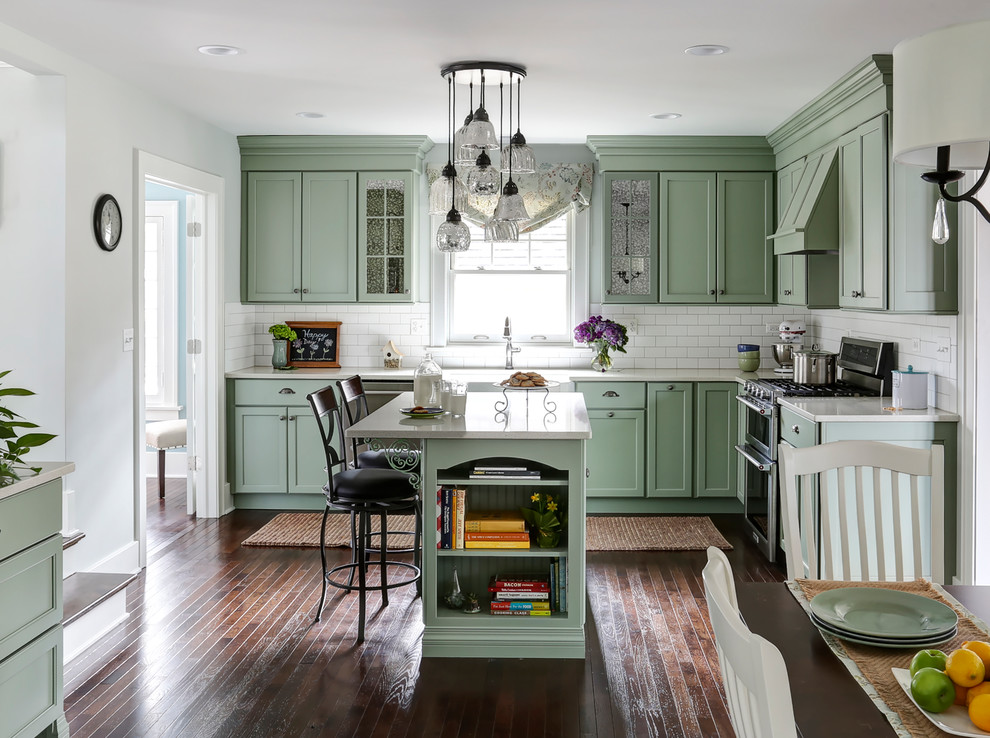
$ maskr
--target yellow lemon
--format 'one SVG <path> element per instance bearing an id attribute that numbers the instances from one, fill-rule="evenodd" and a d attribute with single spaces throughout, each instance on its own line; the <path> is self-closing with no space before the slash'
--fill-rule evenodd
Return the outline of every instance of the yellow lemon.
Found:
<path id="1" fill-rule="evenodd" d="M 973 687 L 983 682 L 986 670 L 980 657 L 973 651 L 962 648 L 951 652 L 947 658 L 945 672 L 955 684 L 966 687 Z"/>
<path id="2" fill-rule="evenodd" d="M 982 730 L 990 731 L 990 694 L 980 694 L 970 704 L 968 710 L 970 719 L 974 725 Z"/>
<path id="3" fill-rule="evenodd" d="M 976 697 L 982 694 L 990 694 L 990 681 L 986 681 L 966 690 L 965 705 L 969 706 Z"/>
<path id="4" fill-rule="evenodd" d="M 980 657 L 984 664 L 987 674 L 990 674 L 990 642 L 984 641 L 967 641 L 962 644 L 961 648 L 972 650 Z"/>

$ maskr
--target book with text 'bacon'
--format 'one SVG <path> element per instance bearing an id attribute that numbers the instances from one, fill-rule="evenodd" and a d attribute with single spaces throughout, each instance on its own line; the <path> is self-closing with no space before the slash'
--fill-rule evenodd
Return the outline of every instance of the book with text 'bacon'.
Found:
<path id="1" fill-rule="evenodd" d="M 519 510 L 496 510 L 492 511 L 474 510 L 467 510 L 465 517 L 465 530 L 471 532 L 508 532 L 515 531 L 526 532 L 526 523 Z"/>
<path id="2" fill-rule="evenodd" d="M 516 573 L 511 572 L 507 573 L 497 574 L 491 578 L 489 583 L 490 587 L 509 588 L 531 588 L 535 585 L 544 590 L 548 588 L 548 581 L 547 577 L 526 573 Z"/>

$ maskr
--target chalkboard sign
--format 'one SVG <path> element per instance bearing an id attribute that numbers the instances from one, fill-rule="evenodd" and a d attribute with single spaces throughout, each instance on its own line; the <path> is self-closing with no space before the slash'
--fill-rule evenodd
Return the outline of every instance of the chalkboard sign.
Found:
<path id="1" fill-rule="evenodd" d="M 290 342 L 289 367 L 339 368 L 339 342 L 341 321 L 333 322 L 287 322 L 285 323 L 297 333 L 297 340 Z"/>

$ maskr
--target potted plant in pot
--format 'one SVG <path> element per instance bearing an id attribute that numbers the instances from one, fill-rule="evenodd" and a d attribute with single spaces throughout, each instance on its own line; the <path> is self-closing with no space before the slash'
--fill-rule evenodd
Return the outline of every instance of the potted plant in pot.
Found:
<path id="1" fill-rule="evenodd" d="M 0 487 L 20 479 L 19 472 L 27 471 L 38 473 L 41 468 L 28 466 L 22 458 L 30 449 L 45 444 L 54 438 L 54 434 L 30 432 L 21 434 L 23 430 L 38 428 L 37 424 L 27 421 L 4 405 L 2 397 L 13 396 L 30 396 L 36 393 L 26 389 L 13 387 L 4 388 L 0 386 Z M 0 379 L 9 374 L 11 370 L 0 371 Z"/>
<path id="2" fill-rule="evenodd" d="M 276 369 L 284 369 L 288 368 L 289 352 L 289 343 L 297 339 L 297 332 L 284 323 L 271 325 L 268 329 L 273 338 L 273 345 L 272 366 Z"/>

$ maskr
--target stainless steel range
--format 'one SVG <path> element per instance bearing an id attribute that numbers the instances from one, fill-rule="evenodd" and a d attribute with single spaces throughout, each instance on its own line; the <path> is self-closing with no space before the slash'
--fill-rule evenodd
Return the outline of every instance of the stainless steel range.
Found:
<path id="1" fill-rule="evenodd" d="M 744 486 L 744 511 L 747 529 L 754 541 L 771 562 L 777 559 L 779 517 L 778 509 L 779 491 L 777 473 L 778 444 L 780 439 L 778 399 L 784 397 L 846 397 L 881 396 L 890 392 L 891 371 L 894 367 L 894 343 L 846 337 L 841 340 L 837 362 L 838 374 L 836 383 L 825 385 L 799 384 L 787 379 L 777 377 L 747 381 L 737 398 L 743 415 L 737 452 L 745 459 Z"/>

